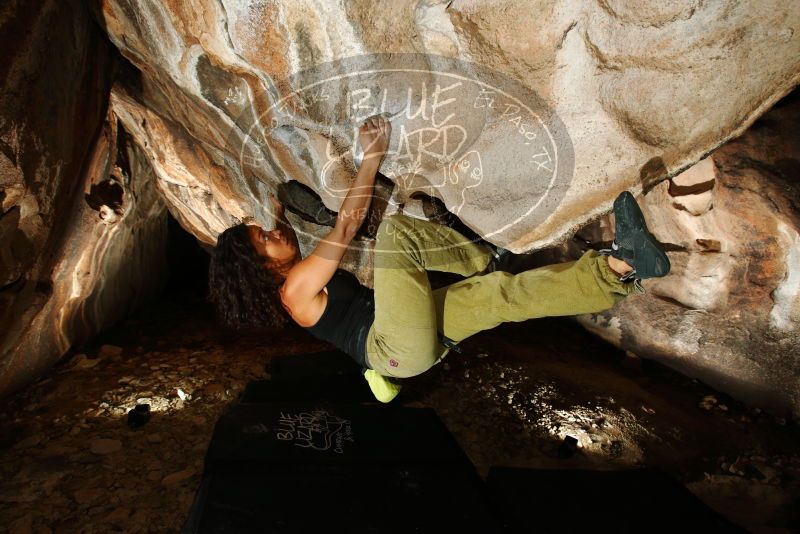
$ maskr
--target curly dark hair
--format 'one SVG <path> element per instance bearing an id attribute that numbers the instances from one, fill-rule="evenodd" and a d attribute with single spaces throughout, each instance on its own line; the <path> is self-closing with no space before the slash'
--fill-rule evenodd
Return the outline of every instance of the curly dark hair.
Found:
<path id="1" fill-rule="evenodd" d="M 209 300 L 215 305 L 218 315 L 227 326 L 235 329 L 266 328 L 283 328 L 290 318 L 281 304 L 278 289 L 283 281 L 264 265 L 264 258 L 257 253 L 250 240 L 246 224 L 242 223 L 227 229 L 220 234 L 209 265 Z"/>

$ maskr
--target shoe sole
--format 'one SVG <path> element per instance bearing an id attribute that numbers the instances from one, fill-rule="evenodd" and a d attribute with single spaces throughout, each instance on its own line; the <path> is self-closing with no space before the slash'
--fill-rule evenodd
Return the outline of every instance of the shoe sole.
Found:
<path id="1" fill-rule="evenodd" d="M 634 252 L 641 251 L 640 258 L 635 257 L 631 259 L 636 263 L 636 277 L 641 279 L 665 276 L 670 271 L 671 265 L 667 255 L 662 246 L 648 230 L 644 230 L 635 234 L 634 243 L 630 250 Z"/>
<path id="2" fill-rule="evenodd" d="M 671 268 L 669 260 L 662 246 L 649 231 L 641 209 L 631 193 L 625 191 L 618 196 L 614 203 L 615 223 L 615 241 L 626 251 L 630 252 L 634 256 L 622 259 L 636 268 L 636 277 L 641 279 L 665 276 Z M 641 252 L 637 256 L 636 251 Z"/>
<path id="3" fill-rule="evenodd" d="M 626 235 L 641 230 L 647 230 L 646 222 L 639 206 L 632 194 L 625 190 L 614 200 L 615 228 L 616 235 Z"/>

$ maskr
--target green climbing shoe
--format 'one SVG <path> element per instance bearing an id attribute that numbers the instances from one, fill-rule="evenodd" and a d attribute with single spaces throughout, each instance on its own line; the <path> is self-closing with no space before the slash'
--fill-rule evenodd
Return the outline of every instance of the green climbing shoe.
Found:
<path id="1" fill-rule="evenodd" d="M 368 369 L 364 371 L 364 376 L 373 394 L 377 400 L 383 403 L 387 403 L 393 400 L 399 393 L 402 386 L 394 382 L 389 378 L 381 375 L 372 369 Z"/>

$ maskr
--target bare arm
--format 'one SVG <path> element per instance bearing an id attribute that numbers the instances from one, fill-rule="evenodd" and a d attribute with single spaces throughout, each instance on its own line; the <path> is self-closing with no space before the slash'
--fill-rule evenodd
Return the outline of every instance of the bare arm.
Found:
<path id="1" fill-rule="evenodd" d="M 339 211 L 335 226 L 317 245 L 310 255 L 299 262 L 289 272 L 284 287 L 284 294 L 294 303 L 294 309 L 301 308 L 319 294 L 332 277 L 339 265 L 344 254 L 367 216 L 372 197 L 376 175 L 382 158 L 387 149 L 391 126 L 384 117 L 374 117 L 364 122 L 359 131 L 359 141 L 364 149 L 364 157 L 362 163 Z"/>

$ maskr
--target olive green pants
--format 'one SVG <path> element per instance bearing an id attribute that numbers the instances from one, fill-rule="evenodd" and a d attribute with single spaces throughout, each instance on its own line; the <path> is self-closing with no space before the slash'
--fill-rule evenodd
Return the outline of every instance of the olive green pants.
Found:
<path id="1" fill-rule="evenodd" d="M 562 316 L 598 312 L 609 308 L 635 290 L 633 283 L 622 284 L 608 266 L 606 258 L 593 251 L 586 252 L 579 260 L 542 267 L 515 274 L 498 271 L 478 276 L 488 265 L 492 256 L 487 247 L 472 242 L 458 232 L 448 227 L 401 214 L 395 214 L 383 220 L 378 230 L 374 252 L 374 278 L 375 320 L 368 333 L 366 348 L 369 366 L 384 376 L 409 377 L 423 373 L 444 357 L 450 350 L 439 342 L 437 331 L 456 342 L 505 322 L 518 322 L 545 316 Z M 469 278 L 435 290 L 431 289 L 427 274 L 428 270 L 456 273 Z"/>

